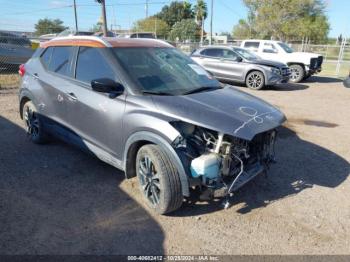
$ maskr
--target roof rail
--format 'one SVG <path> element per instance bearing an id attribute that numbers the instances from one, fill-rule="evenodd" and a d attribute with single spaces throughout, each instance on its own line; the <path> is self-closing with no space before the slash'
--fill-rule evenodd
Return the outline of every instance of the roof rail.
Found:
<path id="1" fill-rule="evenodd" d="M 49 41 L 45 42 L 42 43 L 41 47 L 54 46 L 56 42 L 59 46 L 60 43 L 70 43 L 68 42 L 74 43 L 75 41 L 79 42 L 80 39 L 80 41 L 97 42 L 101 44 L 105 47 L 111 47 L 110 43 L 107 41 L 100 37 L 94 36 L 67 36 L 61 37 L 59 36 L 54 38 Z"/>

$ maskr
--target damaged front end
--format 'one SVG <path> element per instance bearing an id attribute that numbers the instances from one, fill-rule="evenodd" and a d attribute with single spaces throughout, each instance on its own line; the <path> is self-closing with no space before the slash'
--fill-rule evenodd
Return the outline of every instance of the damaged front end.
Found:
<path id="1" fill-rule="evenodd" d="M 200 187 L 202 192 L 201 199 L 210 199 L 214 197 L 222 197 L 230 195 L 256 176 L 264 173 L 268 168 L 270 163 L 274 162 L 274 147 L 277 133 L 275 129 L 269 130 L 258 134 L 250 141 L 207 129 L 183 122 L 173 122 L 172 125 L 182 134 L 172 143 L 181 159 L 190 178 L 190 185 Z"/>

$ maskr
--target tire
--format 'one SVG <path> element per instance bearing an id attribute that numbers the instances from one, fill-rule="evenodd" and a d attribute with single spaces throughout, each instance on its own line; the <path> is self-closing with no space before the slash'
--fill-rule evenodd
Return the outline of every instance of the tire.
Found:
<path id="1" fill-rule="evenodd" d="M 258 90 L 262 89 L 265 85 L 265 79 L 263 73 L 259 71 L 253 71 L 249 73 L 246 78 L 246 86 L 251 89 Z"/>
<path id="2" fill-rule="evenodd" d="M 36 144 L 43 144 L 47 142 L 48 140 L 48 136 L 46 132 L 44 131 L 40 116 L 37 112 L 37 111 L 34 105 L 31 101 L 27 101 L 23 106 L 22 111 L 23 120 L 25 125 L 27 134 L 31 141 Z"/>
<path id="3" fill-rule="evenodd" d="M 289 66 L 291 71 L 290 80 L 290 82 L 294 83 L 298 83 L 302 81 L 304 79 L 305 75 L 306 74 L 304 69 L 303 66 L 297 64 L 293 64 Z"/>
<path id="4" fill-rule="evenodd" d="M 183 198 L 180 178 L 177 169 L 166 153 L 161 150 L 159 146 L 152 144 L 148 144 L 141 147 L 137 153 L 136 162 L 136 171 L 140 189 L 148 206 L 159 214 L 166 214 L 180 208 L 182 204 Z"/>

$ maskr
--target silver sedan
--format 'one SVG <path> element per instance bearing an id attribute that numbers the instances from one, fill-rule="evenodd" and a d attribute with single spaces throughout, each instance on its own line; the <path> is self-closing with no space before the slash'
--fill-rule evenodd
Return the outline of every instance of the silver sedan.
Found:
<path id="1" fill-rule="evenodd" d="M 245 83 L 247 87 L 258 90 L 263 88 L 265 86 L 269 86 L 278 84 L 288 82 L 290 74 L 288 66 L 282 63 L 274 62 L 260 59 L 258 56 L 243 48 L 220 46 L 213 46 L 209 47 L 203 47 L 194 51 L 191 55 L 191 58 L 204 67 L 208 71 L 212 73 L 218 80 L 226 80 L 241 83 Z"/>

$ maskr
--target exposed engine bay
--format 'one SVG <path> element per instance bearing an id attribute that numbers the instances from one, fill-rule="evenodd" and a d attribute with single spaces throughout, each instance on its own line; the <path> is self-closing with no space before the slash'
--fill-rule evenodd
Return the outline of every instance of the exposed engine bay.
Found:
<path id="1" fill-rule="evenodd" d="M 242 139 L 182 122 L 173 122 L 173 126 L 182 134 L 174 141 L 173 146 L 177 151 L 185 167 L 190 175 L 190 180 L 192 185 L 200 186 L 204 190 L 210 191 L 212 197 L 229 195 L 259 174 L 264 173 L 268 167 L 270 163 L 274 161 L 274 146 L 276 138 L 276 130 L 271 130 L 258 134 L 250 141 Z"/>

